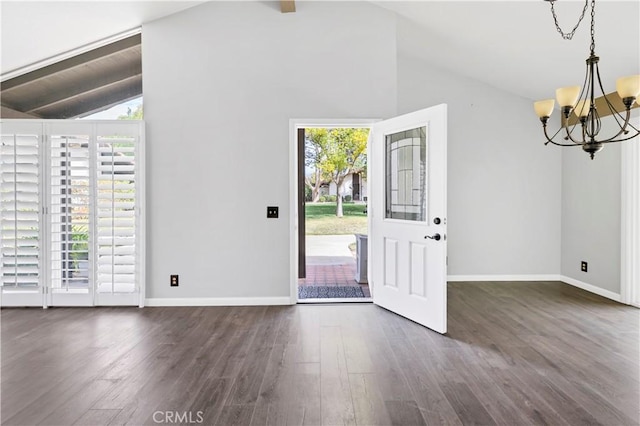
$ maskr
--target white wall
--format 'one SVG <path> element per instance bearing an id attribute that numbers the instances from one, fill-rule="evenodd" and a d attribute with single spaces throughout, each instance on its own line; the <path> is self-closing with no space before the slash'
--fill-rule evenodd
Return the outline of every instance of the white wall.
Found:
<path id="1" fill-rule="evenodd" d="M 147 298 L 234 297 L 281 297 L 289 295 L 289 212 L 289 118 L 369 118 L 393 116 L 396 110 L 396 57 L 395 20 L 390 12 L 361 2 L 304 3 L 295 14 L 280 14 L 277 2 L 211 2 L 143 26 L 143 54 L 145 114 L 147 125 L 148 219 Z M 280 206 L 280 219 L 266 219 L 267 205 Z M 169 274 L 180 274 L 180 287 L 169 287 Z"/>
<path id="2" fill-rule="evenodd" d="M 620 295 L 621 249 L 621 150 L 619 144 L 609 144 L 591 160 L 586 153 L 579 148 L 564 149 L 562 159 L 562 189 L 563 193 L 562 212 L 562 274 L 566 276 Z M 603 119 L 602 135 L 614 135 L 614 125 L 610 117 Z M 584 273 L 580 269 L 581 261 L 588 261 L 588 272 Z"/>
<path id="3" fill-rule="evenodd" d="M 429 36 L 421 33 L 407 21 L 401 20 L 398 24 L 398 113 L 404 113 L 442 103 L 448 103 L 448 238 L 449 274 L 454 276 L 479 275 L 544 275 L 560 273 L 561 163 L 561 151 L 543 145 L 541 126 L 533 111 L 531 101 L 505 92 L 447 70 L 437 68 L 413 56 L 410 49 L 404 49 L 404 43 L 421 36 L 428 56 Z"/>

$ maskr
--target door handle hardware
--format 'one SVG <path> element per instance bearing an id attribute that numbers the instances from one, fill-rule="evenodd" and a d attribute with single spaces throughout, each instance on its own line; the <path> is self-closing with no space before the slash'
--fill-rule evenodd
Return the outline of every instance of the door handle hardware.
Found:
<path id="1" fill-rule="evenodd" d="M 440 234 L 438 233 L 437 233 L 432 236 L 426 236 L 423 238 L 428 239 L 432 239 L 436 241 L 438 241 L 442 238 Z"/>
<path id="2" fill-rule="evenodd" d="M 439 225 L 441 223 L 441 219 L 439 217 L 435 217 L 437 218 L 434 218 L 433 222 L 435 223 L 433 224 Z"/>

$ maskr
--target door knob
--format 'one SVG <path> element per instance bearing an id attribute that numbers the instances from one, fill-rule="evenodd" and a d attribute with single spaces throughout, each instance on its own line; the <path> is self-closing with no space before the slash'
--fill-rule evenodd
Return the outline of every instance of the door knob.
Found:
<path id="1" fill-rule="evenodd" d="M 441 239 L 441 235 L 438 233 L 434 234 L 436 235 L 430 236 L 426 236 L 423 238 L 428 239 L 432 239 L 436 241 L 439 241 Z"/>

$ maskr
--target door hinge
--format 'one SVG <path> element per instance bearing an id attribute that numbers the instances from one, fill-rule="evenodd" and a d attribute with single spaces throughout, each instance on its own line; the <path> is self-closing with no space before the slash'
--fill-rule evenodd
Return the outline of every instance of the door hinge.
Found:
<path id="1" fill-rule="evenodd" d="M 448 265 L 448 256 L 446 256 L 446 260 L 445 263 L 447 267 Z"/>

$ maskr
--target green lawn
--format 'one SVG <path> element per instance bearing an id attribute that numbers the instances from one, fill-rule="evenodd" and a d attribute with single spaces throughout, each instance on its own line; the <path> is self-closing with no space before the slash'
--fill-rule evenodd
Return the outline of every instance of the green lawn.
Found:
<path id="1" fill-rule="evenodd" d="M 338 235 L 359 233 L 363 234 L 367 234 L 367 216 L 364 212 L 365 208 L 365 204 L 343 203 L 343 210 L 344 215 L 341 219 L 335 216 L 336 203 L 307 203 L 305 211 L 306 215 L 306 234 L 311 235 Z"/>

